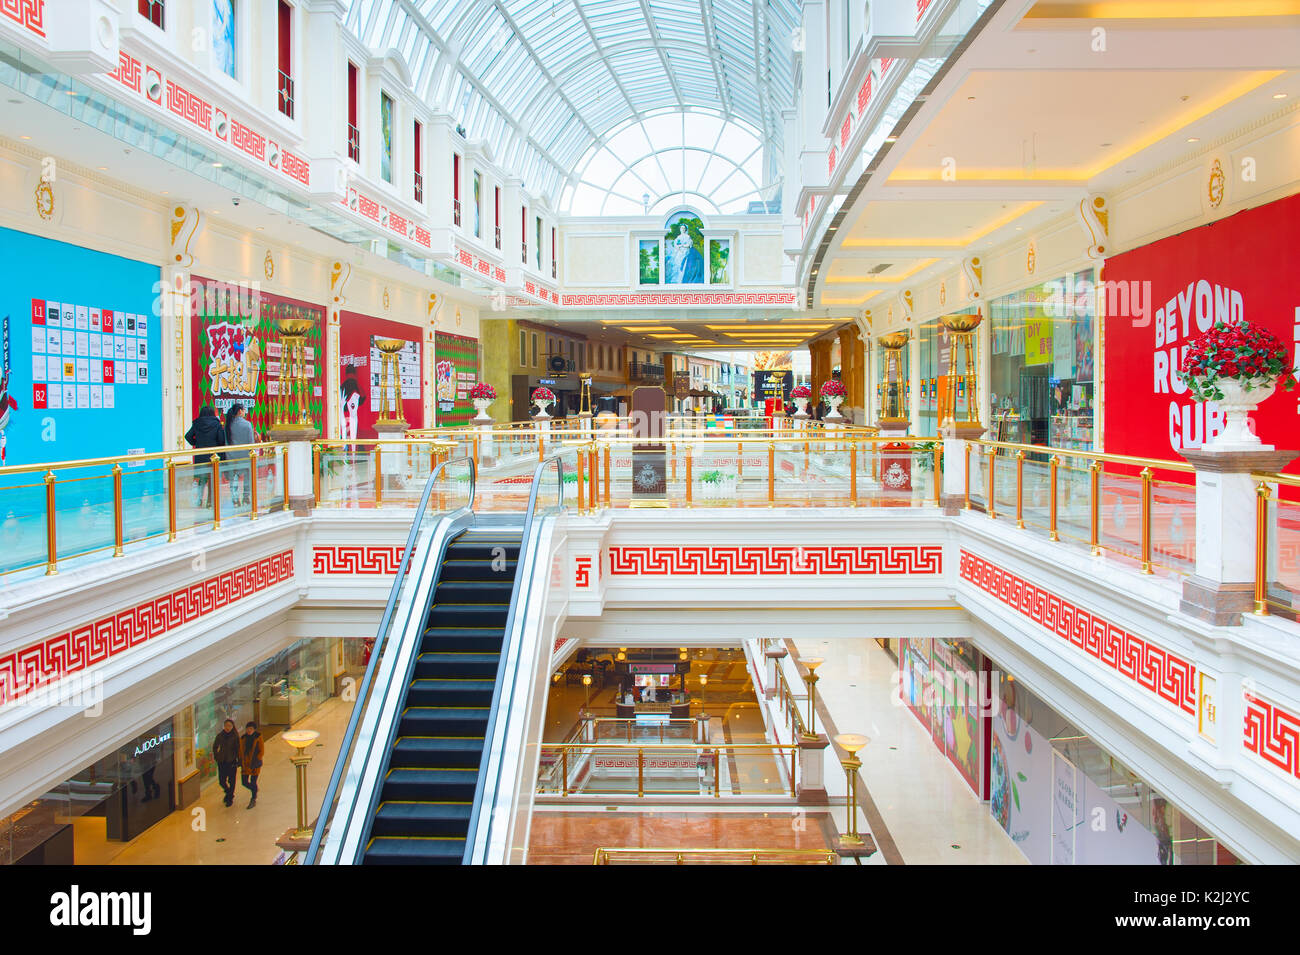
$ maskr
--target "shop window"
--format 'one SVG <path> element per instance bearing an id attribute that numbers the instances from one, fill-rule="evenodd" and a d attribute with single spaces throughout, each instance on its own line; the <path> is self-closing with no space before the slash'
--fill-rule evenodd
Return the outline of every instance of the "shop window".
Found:
<path id="1" fill-rule="evenodd" d="M 536 217 L 535 222 L 535 257 L 536 267 L 539 272 L 542 271 L 543 251 L 542 242 L 543 230 L 543 226 L 541 217 Z"/>
<path id="2" fill-rule="evenodd" d="M 460 176 L 461 158 L 459 154 L 453 154 L 452 186 L 453 196 L 453 222 L 458 228 L 461 224 L 460 181 Z"/>
<path id="3" fill-rule="evenodd" d="M 536 333 L 532 333 L 531 338 L 531 355 L 532 359 L 531 364 L 534 369 L 538 366 L 538 337 Z"/>
<path id="4" fill-rule="evenodd" d="M 235 0 L 213 0 L 211 7 L 211 52 L 212 62 L 215 67 L 232 79 L 237 79 L 236 53 L 237 49 L 236 8 Z"/>
<path id="5" fill-rule="evenodd" d="M 482 233 L 482 177 L 480 172 L 476 170 L 473 176 L 473 234 L 477 237 L 481 237 Z"/>
<path id="6" fill-rule="evenodd" d="M 294 118 L 294 83 L 292 69 L 292 6 L 284 0 L 277 0 L 277 82 L 278 90 L 277 107 L 283 115 L 290 119 Z"/>
<path id="7" fill-rule="evenodd" d="M 138 0 L 138 11 L 140 15 L 160 29 L 165 29 L 164 12 L 165 4 L 164 0 Z"/>
<path id="8" fill-rule="evenodd" d="M 551 274 L 553 279 L 557 278 L 558 274 L 557 249 L 557 231 L 555 227 L 551 228 Z"/>
<path id="9" fill-rule="evenodd" d="M 422 125 L 417 119 L 413 124 L 413 186 L 414 198 L 417 203 L 424 203 L 424 188 L 422 172 Z"/>
<path id="10" fill-rule="evenodd" d="M 393 180 L 393 144 L 394 102 L 389 95 L 381 91 L 380 96 L 380 173 L 383 180 L 391 184 Z"/>
<path id="11" fill-rule="evenodd" d="M 347 107 L 348 111 L 347 144 L 348 158 L 354 162 L 360 163 L 360 143 L 358 121 L 358 67 L 349 60 L 347 70 L 347 94 L 348 98 Z"/>
<path id="12" fill-rule="evenodd" d="M 494 230 L 495 246 L 498 250 L 502 247 L 501 224 L 501 192 L 500 187 L 494 187 Z"/>
<path id="13" fill-rule="evenodd" d="M 519 364 L 522 368 L 527 365 L 526 343 L 526 334 L 523 330 L 519 330 Z"/>
<path id="14" fill-rule="evenodd" d="M 526 205 L 521 208 L 521 234 L 522 262 L 527 265 L 528 259 L 527 234 L 527 225 L 528 211 Z"/>

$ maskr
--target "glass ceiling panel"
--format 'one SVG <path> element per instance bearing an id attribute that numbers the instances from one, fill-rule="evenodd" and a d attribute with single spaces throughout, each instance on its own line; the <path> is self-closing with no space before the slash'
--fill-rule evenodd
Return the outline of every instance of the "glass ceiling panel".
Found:
<path id="1" fill-rule="evenodd" d="M 718 160 L 733 167 L 747 159 L 756 144 L 768 154 L 751 168 L 779 170 L 782 131 L 779 111 L 793 106 L 792 59 L 788 37 L 799 16 L 796 0 L 349 0 L 346 24 L 377 56 L 392 48 L 406 60 L 419 94 L 434 108 L 450 113 L 471 139 L 491 135 L 499 117 L 505 124 L 492 143 L 497 156 L 517 156 L 515 174 L 534 169 L 524 184 L 533 192 L 582 179 L 603 194 L 621 174 L 598 175 L 585 169 L 603 143 L 620 134 L 620 145 L 609 144 L 625 172 L 654 150 L 688 146 L 724 154 L 711 163 L 690 166 L 692 174 L 708 172 L 712 180 Z M 673 118 L 639 129 L 640 123 L 662 109 L 673 110 Z M 680 179 L 682 160 L 658 164 Z M 567 188 L 576 211 L 587 191 Z M 671 189 L 693 191 L 697 182 L 670 182 Z M 722 129 L 746 132 L 743 140 L 716 132 Z M 691 117 L 684 139 L 680 119 L 683 110 Z M 694 111 L 704 110 L 710 121 L 699 120 Z"/>

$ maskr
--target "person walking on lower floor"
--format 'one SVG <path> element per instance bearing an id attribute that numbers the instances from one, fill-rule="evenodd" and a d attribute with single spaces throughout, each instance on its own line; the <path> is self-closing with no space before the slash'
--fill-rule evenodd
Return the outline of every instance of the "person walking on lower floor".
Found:
<path id="1" fill-rule="evenodd" d="M 241 784 L 251 792 L 251 798 L 247 808 L 254 808 L 258 793 L 258 778 L 263 762 L 264 746 L 262 738 L 254 722 L 250 721 L 246 725 L 244 734 L 240 739 L 240 759 L 242 774 Z"/>
<path id="2" fill-rule="evenodd" d="M 240 764 L 240 738 L 234 721 L 228 718 L 224 722 L 223 728 L 216 736 L 212 745 L 212 755 L 218 769 L 219 784 L 225 794 L 224 803 L 228 807 L 233 804 L 236 784 L 237 770 Z"/>

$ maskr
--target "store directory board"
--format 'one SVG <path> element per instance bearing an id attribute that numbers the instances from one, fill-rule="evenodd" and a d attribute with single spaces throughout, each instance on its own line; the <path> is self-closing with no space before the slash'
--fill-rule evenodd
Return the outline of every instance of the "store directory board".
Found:
<path id="1" fill-rule="evenodd" d="M 162 445 L 161 328 L 156 312 L 161 269 L 154 266 L 0 228 L 0 255 L 10 266 L 0 292 L 0 458 L 9 466 L 159 451 Z"/>

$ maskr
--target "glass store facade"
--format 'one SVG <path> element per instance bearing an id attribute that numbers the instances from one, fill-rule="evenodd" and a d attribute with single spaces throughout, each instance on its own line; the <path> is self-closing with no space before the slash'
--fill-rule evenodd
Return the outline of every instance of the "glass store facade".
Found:
<path id="1" fill-rule="evenodd" d="M 1048 445 L 1068 450 L 1095 450 L 1096 316 L 1095 273 L 1089 268 L 990 301 L 991 337 L 990 388 L 991 404 L 990 438 L 1014 443 Z"/>

